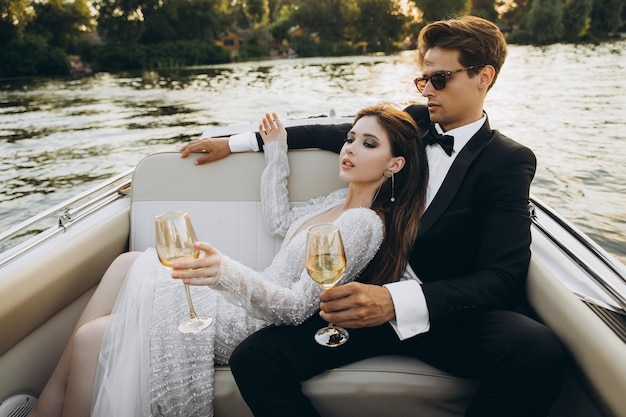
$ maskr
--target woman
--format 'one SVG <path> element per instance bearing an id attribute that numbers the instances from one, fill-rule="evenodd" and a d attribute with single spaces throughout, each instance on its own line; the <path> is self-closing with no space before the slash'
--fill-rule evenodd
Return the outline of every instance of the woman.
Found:
<path id="1" fill-rule="evenodd" d="M 250 334 L 271 324 L 299 324 L 317 311 L 321 289 L 308 276 L 305 267 L 306 228 L 312 224 L 332 222 L 339 226 L 346 251 L 348 269 L 341 283 L 353 280 L 369 265 L 366 273 L 368 281 L 387 282 L 376 278 L 398 279 L 404 270 L 411 245 L 416 236 L 419 218 L 415 213 L 423 213 L 427 180 L 426 156 L 415 123 L 408 114 L 387 103 L 360 110 L 340 152 L 340 178 L 349 183 L 348 188 L 312 200 L 303 206 L 293 207 L 289 204 L 286 184 L 289 172 L 285 129 L 276 115 L 266 115 L 259 127 L 264 146 L 267 165 L 262 176 L 262 201 L 266 224 L 271 233 L 285 237 L 283 245 L 270 266 L 259 273 L 221 254 L 208 243 L 195 243 L 205 255 L 197 260 L 176 264 L 170 274 L 160 266 L 154 249 L 120 256 L 110 267 L 83 314 L 58 366 L 31 415 L 120 417 L 157 415 L 170 416 L 212 415 L 214 362 L 226 365 L 235 346 Z M 179 280 L 192 285 L 204 286 L 194 298 L 196 309 L 213 317 L 214 325 L 198 335 L 181 335 L 176 329 L 183 300 Z"/>

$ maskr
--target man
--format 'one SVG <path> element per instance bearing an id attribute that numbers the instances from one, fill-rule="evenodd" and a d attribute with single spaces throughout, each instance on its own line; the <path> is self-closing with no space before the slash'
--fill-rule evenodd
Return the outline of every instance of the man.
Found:
<path id="1" fill-rule="evenodd" d="M 521 312 L 525 302 L 525 283 L 530 254 L 530 221 L 528 213 L 528 194 L 537 163 L 532 151 L 490 128 L 483 106 L 486 95 L 496 79 L 506 56 L 506 43 L 497 26 L 483 19 L 468 16 L 427 25 L 419 35 L 419 63 L 424 75 L 415 80 L 416 89 L 427 99 L 427 106 L 411 106 L 406 109 L 425 133 L 426 148 L 430 172 L 426 208 L 405 277 L 383 287 L 356 282 L 325 291 L 320 298 L 321 312 L 297 327 L 277 326 L 266 328 L 248 338 L 234 352 L 230 364 L 242 395 L 256 416 L 320 416 L 302 392 L 300 382 L 329 369 L 377 355 L 397 354 L 413 356 L 455 375 L 479 380 L 480 384 L 464 415 L 470 417 L 530 417 L 547 415 L 560 390 L 564 365 L 564 351 L 556 336 L 546 327 Z M 338 151 L 345 133 L 341 126 L 309 126 L 289 130 L 290 147 L 318 147 Z M 350 329 L 350 341 L 338 348 L 323 348 L 312 342 L 312 334 L 327 321 Z M 230 152 L 223 140 L 200 140 L 187 146 L 182 156 L 196 150 L 207 150 L 206 160 L 222 157 Z M 453 137 L 453 143 L 435 144 L 433 129 Z M 237 139 L 255 145 L 252 137 L 233 137 L 230 147 L 237 147 Z"/>

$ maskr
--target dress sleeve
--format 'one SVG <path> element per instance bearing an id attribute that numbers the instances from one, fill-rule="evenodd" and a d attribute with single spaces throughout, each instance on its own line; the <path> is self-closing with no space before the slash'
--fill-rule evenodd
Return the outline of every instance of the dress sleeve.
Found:
<path id="1" fill-rule="evenodd" d="M 261 198 L 264 220 L 268 233 L 273 236 L 279 236 L 284 237 L 286 232 L 293 221 L 292 206 L 289 201 L 287 186 L 287 179 L 290 172 L 287 155 L 287 144 L 276 142 L 271 142 L 265 146 L 264 157 L 265 155 L 266 166 L 261 177 Z"/>
<path id="2" fill-rule="evenodd" d="M 218 284 L 212 288 L 222 292 L 231 302 L 244 308 L 253 316 L 277 324 L 300 324 L 319 309 L 319 295 L 322 290 L 309 276 L 304 266 L 304 247 L 302 247 L 301 256 L 298 262 L 301 267 L 289 269 L 289 265 L 280 265 L 280 262 L 297 261 L 293 258 L 277 256 L 274 261 L 279 263 L 278 268 L 267 268 L 277 274 L 291 270 L 295 276 L 291 277 L 291 285 L 286 285 L 283 277 L 275 277 L 263 275 L 226 256 L 222 256 L 221 266 Z M 354 280 L 372 259 L 380 247 L 383 237 L 383 227 L 381 219 L 371 209 L 359 208 L 346 211 L 335 223 L 339 226 L 347 257 L 347 272 L 338 285 Z M 290 244 L 302 245 L 296 238 Z M 284 246 L 281 250 L 290 250 Z"/>
<path id="3" fill-rule="evenodd" d="M 314 198 L 302 205 L 294 205 L 289 200 L 287 187 L 290 170 L 287 154 L 287 145 L 279 142 L 271 142 L 265 146 L 265 156 L 266 166 L 261 177 L 261 199 L 265 226 L 268 233 L 273 236 L 284 237 L 294 221 L 320 208 L 326 200 L 330 202 L 338 200 L 334 192 L 327 196 Z"/>

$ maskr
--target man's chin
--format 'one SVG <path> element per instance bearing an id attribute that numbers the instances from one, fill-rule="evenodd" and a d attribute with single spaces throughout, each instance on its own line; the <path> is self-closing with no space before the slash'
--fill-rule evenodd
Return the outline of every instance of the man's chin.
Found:
<path id="1" fill-rule="evenodd" d="M 438 116 L 436 112 L 435 113 L 431 112 L 429 112 L 430 120 L 433 123 L 442 123 L 442 118 Z"/>
<path id="2" fill-rule="evenodd" d="M 430 106 L 430 104 L 428 107 L 428 111 L 432 122 L 439 121 L 434 119 L 440 119 L 440 116 L 438 116 L 440 113 L 441 108 L 438 106 Z"/>

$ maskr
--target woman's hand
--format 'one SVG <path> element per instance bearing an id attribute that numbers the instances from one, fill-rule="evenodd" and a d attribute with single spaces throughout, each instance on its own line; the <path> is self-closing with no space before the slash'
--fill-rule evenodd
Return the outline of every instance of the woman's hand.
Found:
<path id="1" fill-rule="evenodd" d="M 267 113 L 259 126 L 260 135 L 263 140 L 265 144 L 276 141 L 287 143 L 287 133 L 282 123 L 279 119 L 276 113 L 271 114 Z"/>
<path id="2" fill-rule="evenodd" d="M 210 286 L 218 284 L 220 278 L 221 254 L 217 249 L 208 243 L 200 242 L 195 242 L 193 248 L 203 251 L 203 255 L 196 259 L 184 262 L 178 262 L 172 265 L 172 278 L 177 279 L 182 279 L 184 284 L 200 286 L 203 285 Z"/>
<path id="3" fill-rule="evenodd" d="M 183 146 L 180 150 L 182 153 L 181 157 L 184 158 L 194 152 L 200 152 L 203 154 L 193 162 L 197 165 L 199 165 L 221 159 L 231 154 L 229 143 L 229 139 L 225 137 L 221 137 L 219 138 L 204 138 L 191 141 Z"/>

